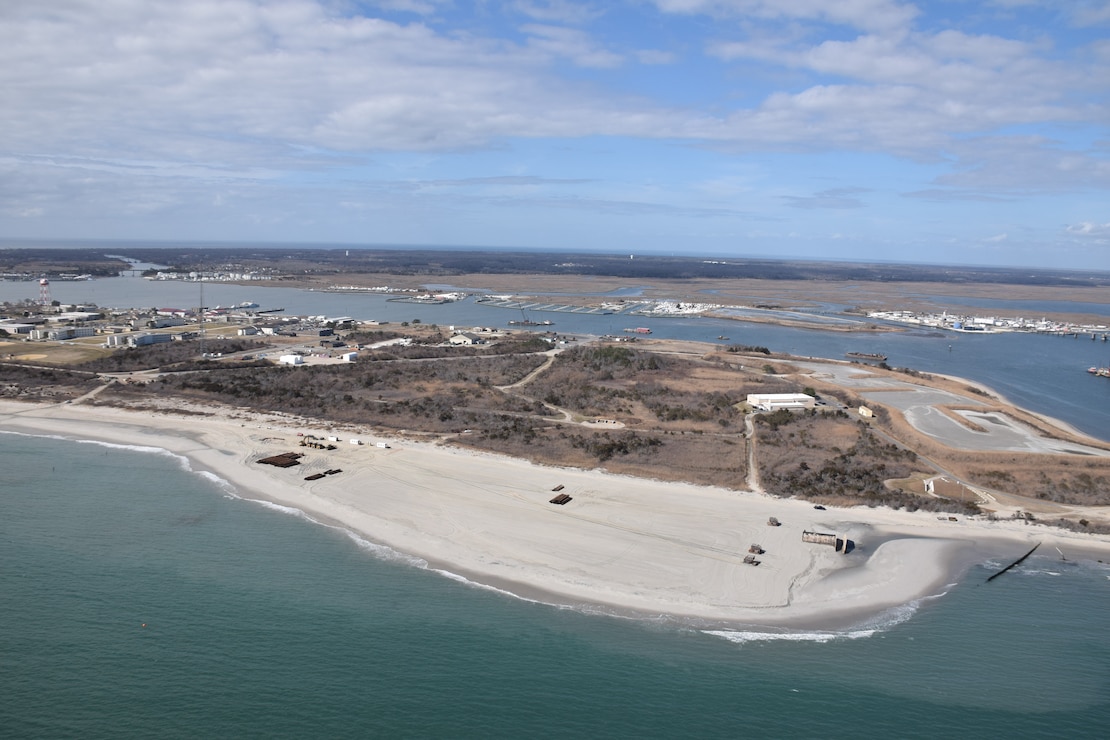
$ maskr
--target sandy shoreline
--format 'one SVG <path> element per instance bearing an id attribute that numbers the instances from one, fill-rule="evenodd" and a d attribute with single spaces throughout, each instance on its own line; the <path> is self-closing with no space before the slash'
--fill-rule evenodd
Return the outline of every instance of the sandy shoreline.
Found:
<path id="1" fill-rule="evenodd" d="M 350 445 L 348 432 L 332 452 L 300 447 L 298 433 L 329 434 L 327 427 L 245 412 L 203 416 L 160 415 L 79 404 L 46 405 L 0 402 L 0 430 L 161 448 L 188 458 L 195 470 L 210 472 L 231 484 L 239 496 L 295 508 L 322 522 L 346 527 L 365 539 L 472 581 L 540 601 L 637 616 L 656 615 L 706 626 L 750 625 L 807 628 L 842 628 L 940 591 L 972 563 L 1022 554 L 1037 541 L 1069 552 L 1110 555 L 1110 540 L 1007 521 L 940 521 L 935 514 L 862 508 L 815 510 L 812 504 L 711 487 L 653 481 L 592 471 L 538 466 L 521 460 L 410 441 L 389 440 L 389 449 L 373 446 L 382 437 L 361 436 L 364 445 Z M 832 533 L 855 540 L 858 549 L 845 557 L 831 547 L 802 542 L 803 529 Z M 284 452 L 304 452 L 300 465 L 282 469 L 256 463 L 259 458 Z M 757 567 L 742 562 L 752 543 L 766 549 Z M 558 484 L 573 500 L 563 507 L 547 503 Z M 309 482 L 303 477 L 337 467 L 343 472 Z M 783 526 L 767 526 L 769 516 L 778 518 Z"/>

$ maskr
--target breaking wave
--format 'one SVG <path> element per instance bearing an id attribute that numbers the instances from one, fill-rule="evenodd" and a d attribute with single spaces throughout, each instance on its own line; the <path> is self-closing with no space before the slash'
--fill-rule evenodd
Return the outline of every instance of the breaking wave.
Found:
<path id="1" fill-rule="evenodd" d="M 937 594 L 923 597 L 902 605 L 892 607 L 854 627 L 842 630 L 703 630 L 704 634 L 722 638 L 736 644 L 784 641 L 826 643 L 835 641 L 863 639 L 888 631 L 912 618 L 924 603 L 945 596 L 948 592 L 944 591 Z"/>

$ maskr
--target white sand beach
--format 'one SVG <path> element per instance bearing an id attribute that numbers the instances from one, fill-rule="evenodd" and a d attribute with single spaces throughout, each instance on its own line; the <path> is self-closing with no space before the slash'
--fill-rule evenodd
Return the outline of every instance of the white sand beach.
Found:
<path id="1" fill-rule="evenodd" d="M 227 481 L 241 497 L 297 508 L 318 521 L 344 526 L 366 539 L 476 582 L 549 603 L 591 607 L 617 614 L 658 615 L 710 624 L 816 627 L 845 626 L 941 590 L 972 562 L 1019 556 L 1038 541 L 1070 550 L 1110 554 L 1110 538 L 1075 534 L 1014 521 L 939 520 L 936 514 L 863 508 L 816 510 L 812 504 L 719 488 L 653 481 L 592 471 L 537 466 L 524 461 L 437 445 L 340 432 L 275 416 L 224 412 L 206 416 L 135 412 L 78 403 L 55 405 L 0 402 L 0 430 L 162 448 L 188 458 L 195 470 L 208 471 Z M 803 530 L 835 534 L 857 543 L 851 555 L 837 554 L 831 546 L 802 542 Z M 342 438 L 331 451 L 300 446 L 301 434 L 334 435 Z M 304 453 L 299 465 L 282 469 L 256 462 L 261 458 L 287 452 Z M 743 562 L 753 543 L 764 549 L 757 566 Z M 562 506 L 549 503 L 556 485 L 573 500 Z M 342 471 L 307 482 L 304 476 L 337 469 Z M 770 516 L 782 526 L 768 526 Z"/>

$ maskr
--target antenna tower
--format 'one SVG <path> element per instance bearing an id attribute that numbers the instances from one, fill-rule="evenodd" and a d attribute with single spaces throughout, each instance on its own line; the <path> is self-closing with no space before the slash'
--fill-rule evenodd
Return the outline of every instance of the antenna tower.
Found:
<path id="1" fill-rule="evenodd" d="M 205 310 L 203 292 L 203 280 L 200 283 L 200 297 L 198 310 L 199 328 L 199 335 L 200 349 L 202 358 L 205 358 L 205 335 L 204 322 Z"/>

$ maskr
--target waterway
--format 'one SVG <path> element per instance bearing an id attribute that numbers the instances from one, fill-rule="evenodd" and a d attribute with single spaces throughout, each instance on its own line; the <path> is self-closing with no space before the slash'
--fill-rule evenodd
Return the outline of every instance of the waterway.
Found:
<path id="1" fill-rule="evenodd" d="M 885 354 L 891 366 L 963 377 L 989 386 L 1013 403 L 1061 420 L 1095 437 L 1110 441 L 1110 379 L 1092 376 L 1085 371 L 1090 366 L 1110 366 L 1110 343 L 1097 339 L 1017 333 L 981 334 L 912 329 L 890 332 L 823 331 L 727 319 L 695 317 L 652 317 L 546 312 L 530 312 L 529 319 L 554 321 L 553 331 L 573 335 L 622 334 L 623 328 L 649 326 L 653 338 L 674 338 L 708 342 L 723 347 L 730 344 L 759 346 L 796 355 L 842 359 L 848 351 Z M 411 321 L 462 328 L 483 327 L 508 328 L 508 321 L 521 319 L 520 311 L 478 304 L 473 297 L 459 302 L 429 305 L 391 301 L 384 294 L 336 293 L 273 286 L 262 282 L 257 285 L 203 283 L 205 306 L 227 306 L 248 301 L 260 303 L 260 310 L 283 308 L 286 314 L 340 316 L 391 322 Z M 191 308 L 200 305 L 201 284 L 175 281 L 151 281 L 135 277 L 51 283 L 52 298 L 67 303 L 94 303 L 104 308 L 157 307 Z M 38 299 L 38 285 L 34 282 L 0 282 L 0 300 Z M 1032 317 L 1048 310 L 1048 304 L 1033 301 L 1012 308 Z M 1069 310 L 1067 302 L 1052 301 L 1052 310 Z M 1076 303 L 1076 313 L 1089 313 L 1090 303 Z"/>

